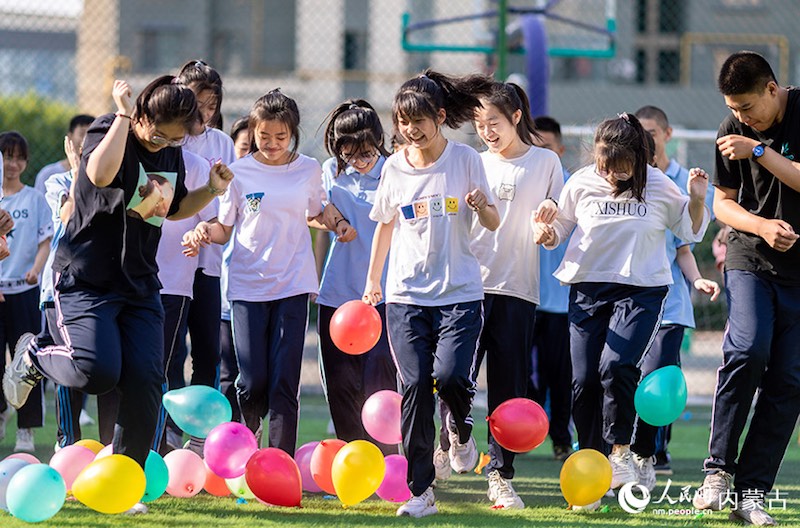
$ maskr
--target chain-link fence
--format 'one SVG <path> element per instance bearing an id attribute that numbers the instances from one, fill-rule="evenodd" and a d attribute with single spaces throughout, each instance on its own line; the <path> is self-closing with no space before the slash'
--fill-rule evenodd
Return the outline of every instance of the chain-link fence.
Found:
<path id="1" fill-rule="evenodd" d="M 63 157 L 62 144 L 69 117 L 75 113 L 100 114 L 111 110 L 110 88 L 114 78 L 127 78 L 136 91 L 157 75 L 174 72 L 189 59 L 203 59 L 221 72 L 225 85 L 223 110 L 226 126 L 245 113 L 256 98 L 276 86 L 297 100 L 302 114 L 302 152 L 324 158 L 319 128 L 330 109 L 347 97 L 365 97 L 377 107 L 389 125 L 388 111 L 394 91 L 410 74 L 428 66 L 452 73 L 476 72 L 512 74 L 527 86 L 535 108 L 555 116 L 565 128 L 567 147 L 564 165 L 573 169 L 582 163 L 591 137 L 584 132 L 606 117 L 649 104 L 664 108 L 676 132 L 668 150 L 683 164 L 712 168 L 714 131 L 728 111 L 715 88 L 715 74 L 729 52 L 752 48 L 768 57 L 782 85 L 800 78 L 800 63 L 790 60 L 800 46 L 800 35 L 793 28 L 800 4 L 797 0 L 561 0 L 137 0 L 0 0 L 0 130 L 17 129 L 28 138 L 32 152 L 24 178 L 31 184 L 39 168 Z M 687 341 L 683 358 L 693 394 L 710 394 L 714 369 L 719 364 L 721 331 L 725 320 L 724 299 L 713 303 L 696 298 L 697 330 Z M 711 233 L 694 251 L 705 276 L 721 280 L 710 252 Z M 475 137 L 467 127 L 452 137 L 475 144 Z"/>

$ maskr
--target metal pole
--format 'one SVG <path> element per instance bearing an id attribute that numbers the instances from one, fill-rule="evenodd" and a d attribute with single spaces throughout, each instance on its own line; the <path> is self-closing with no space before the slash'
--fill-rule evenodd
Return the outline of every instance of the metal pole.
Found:
<path id="1" fill-rule="evenodd" d="M 498 5 L 498 25 L 497 48 L 497 67 L 495 76 L 498 81 L 504 82 L 507 76 L 507 54 L 508 50 L 506 29 L 507 23 L 507 0 L 499 0 Z"/>

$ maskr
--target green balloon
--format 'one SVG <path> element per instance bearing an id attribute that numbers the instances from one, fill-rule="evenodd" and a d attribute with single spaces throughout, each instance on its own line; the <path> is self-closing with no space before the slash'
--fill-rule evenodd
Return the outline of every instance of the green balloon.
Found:
<path id="1" fill-rule="evenodd" d="M 685 408 L 687 400 L 687 389 L 685 377 L 678 366 L 672 365 L 655 370 L 644 378 L 635 391 L 634 400 L 635 409 L 639 416 L 644 422 L 654 426 L 664 426 L 672 423 L 679 417 Z"/>
<path id="2" fill-rule="evenodd" d="M 162 496 L 167 487 L 169 479 L 168 468 L 162 457 L 155 451 L 151 450 L 146 460 L 144 469 L 146 481 L 146 486 L 144 495 L 141 502 L 150 502 L 155 500 Z"/>

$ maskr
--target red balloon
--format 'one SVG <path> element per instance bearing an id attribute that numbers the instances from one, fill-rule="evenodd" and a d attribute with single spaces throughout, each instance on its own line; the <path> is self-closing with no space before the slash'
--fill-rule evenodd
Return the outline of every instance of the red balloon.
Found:
<path id="1" fill-rule="evenodd" d="M 368 352 L 376 345 L 381 335 L 382 325 L 380 315 L 374 307 L 359 300 L 352 300 L 343 304 L 334 312 L 330 324 L 330 336 L 336 347 L 348 354 L 358 355 Z"/>
<path id="2" fill-rule="evenodd" d="M 245 470 L 245 479 L 249 488 L 258 499 L 271 505 L 290 507 L 300 506 L 302 495 L 302 488 L 300 471 L 292 457 L 282 450 L 277 448 L 263 448 L 255 452 L 247 462 Z"/>
<path id="3" fill-rule="evenodd" d="M 543 408 L 537 403 L 526 398 L 513 398 L 504 402 L 497 407 L 488 419 L 490 431 L 496 441 L 507 450 L 518 453 L 523 453 L 534 449 L 543 443 L 547 436 L 549 428 L 549 421 Z"/>
<path id="4" fill-rule="evenodd" d="M 310 470 L 313 479 L 322 490 L 330 494 L 336 494 L 332 479 L 332 467 L 334 459 L 339 450 L 347 444 L 346 442 L 338 439 L 327 439 L 320 442 L 316 447 L 312 453 L 310 463 Z"/>

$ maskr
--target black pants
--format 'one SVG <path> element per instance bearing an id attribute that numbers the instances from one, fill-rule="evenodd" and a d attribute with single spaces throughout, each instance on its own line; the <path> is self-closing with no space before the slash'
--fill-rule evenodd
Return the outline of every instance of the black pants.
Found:
<path id="1" fill-rule="evenodd" d="M 659 368 L 673 365 L 680 366 L 680 349 L 685 329 L 683 325 L 663 325 L 659 329 L 652 346 L 645 356 L 641 366 L 641 377 L 643 378 Z M 650 457 L 660 452 L 666 453 L 667 441 L 671 425 L 656 427 L 646 423 L 637 416 L 635 437 L 631 449 L 636 453 L 645 458 Z"/>
<path id="2" fill-rule="evenodd" d="M 529 379 L 531 374 L 531 350 L 533 346 L 536 304 L 514 297 L 504 295 L 486 294 L 484 301 L 484 324 L 479 343 L 475 377 L 485 355 L 487 364 L 488 411 L 490 415 L 500 404 L 509 399 L 521 397 L 526 397 Z M 501 447 L 488 431 L 488 450 L 490 461 L 486 468 L 486 473 L 497 470 L 504 479 L 512 479 L 514 475 L 513 461 L 516 454 Z"/>
<path id="3" fill-rule="evenodd" d="M 188 315 L 188 330 L 191 341 L 192 373 L 190 385 L 204 385 L 217 388 L 219 384 L 220 344 L 220 334 L 219 317 L 221 310 L 220 278 L 207 275 L 199 268 L 195 274 L 192 299 L 189 304 Z M 176 351 L 183 355 L 177 357 L 179 363 L 173 363 L 168 373 L 171 388 L 174 381 L 177 386 L 185 386 L 183 365 L 186 359 L 185 339 L 184 346 Z M 181 380 L 184 384 L 177 384 Z"/>
<path id="4" fill-rule="evenodd" d="M 398 454 L 397 446 L 388 445 L 377 442 L 366 432 L 361 419 L 362 408 L 367 398 L 380 390 L 398 391 L 397 372 L 389 347 L 386 328 L 385 303 L 376 307 L 381 316 L 382 324 L 382 333 L 378 342 L 369 352 L 359 355 L 350 355 L 338 349 L 331 339 L 329 325 L 336 308 L 318 304 L 318 330 L 320 349 L 320 367 L 323 384 L 337 438 L 348 442 L 361 439 L 373 442 L 386 454 Z"/>
<path id="5" fill-rule="evenodd" d="M 704 465 L 707 472 L 722 470 L 735 475 L 736 491 L 757 490 L 765 494 L 770 493 L 800 412 L 800 286 L 781 285 L 746 271 L 730 270 L 724 274 L 729 315 L 723 342 L 723 365 L 718 369 L 711 423 L 710 454 Z M 754 394 L 760 388 L 750 425 L 737 461 L 737 455 L 740 437 L 744 430 Z"/>
<path id="6" fill-rule="evenodd" d="M 234 342 L 239 371 L 236 383 L 241 412 L 245 424 L 255 433 L 261 429 L 263 420 L 268 414 L 268 427 L 269 447 L 278 447 L 293 457 L 296 444 L 299 410 L 299 392 L 302 358 L 308 319 L 308 293 L 283 299 L 263 302 L 231 301 Z"/>
<path id="7" fill-rule="evenodd" d="M 5 367 L 5 350 L 8 346 L 12 359 L 14 356 L 16 343 L 23 334 L 29 332 L 37 334 L 42 330 L 42 318 L 39 306 L 39 289 L 35 287 L 20 293 L 14 294 L 5 294 L 5 302 L 0 302 L 0 348 L 3 352 L 0 359 L 0 366 Z M 26 428 L 38 428 L 44 426 L 44 414 L 43 401 L 44 391 L 43 384 L 40 384 L 32 390 L 26 403 L 17 412 L 17 425 L 19 429 Z M 0 408 L 3 412 L 8 407 L 5 398 L 0 398 Z"/>
<path id="8" fill-rule="evenodd" d="M 164 388 L 163 392 L 170 390 L 186 387 L 183 371 L 186 355 L 186 343 L 187 323 L 189 312 L 190 298 L 185 296 L 162 294 L 161 299 L 165 314 L 165 319 L 163 335 L 164 347 L 165 370 L 168 374 L 167 384 Z M 168 450 L 166 443 L 165 433 L 166 427 L 180 430 L 168 414 L 162 404 L 153 449 L 165 455 Z M 179 376 L 170 376 L 173 370 L 181 372 Z"/>
<path id="9" fill-rule="evenodd" d="M 608 444 L 631 444 L 635 418 L 634 393 L 640 379 L 640 362 L 652 344 L 660 323 L 668 287 L 640 287 L 609 283 L 580 283 L 571 285 L 569 311 L 571 350 L 573 373 L 573 415 L 580 447 L 606 452 Z"/>
<path id="10" fill-rule="evenodd" d="M 220 385 L 219 389 L 226 397 L 231 404 L 232 412 L 232 421 L 237 422 L 241 422 L 241 413 L 236 392 L 235 382 L 238 375 L 238 367 L 235 356 L 231 320 L 220 320 Z"/>
<path id="11" fill-rule="evenodd" d="M 572 368 L 570 354 L 569 323 L 567 314 L 554 313 L 537 310 L 534 334 L 532 387 L 531 396 L 544 408 L 549 392 L 550 411 L 549 434 L 555 446 L 572 446 L 570 426 L 572 403 Z"/>
<path id="12" fill-rule="evenodd" d="M 477 346 L 483 323 L 482 304 L 480 300 L 451 305 L 431 307 L 391 303 L 387 305 L 387 325 L 391 350 L 397 364 L 403 392 L 401 425 L 404 451 L 408 460 L 408 481 L 411 492 L 417 497 L 425 492 L 435 479 L 433 456 L 435 438 L 434 409 L 435 405 L 434 386 L 438 391 L 439 397 L 446 403 L 458 433 L 460 442 L 467 442 L 472 432 L 473 420 L 470 415 L 475 391 L 474 375 Z"/>
<path id="13" fill-rule="evenodd" d="M 55 306 L 57 311 L 59 333 L 64 345 L 59 346 L 46 336 L 41 336 L 31 344 L 31 358 L 36 367 L 47 377 L 59 384 L 91 394 L 104 394 L 116 388 L 120 394 L 120 403 L 113 443 L 114 453 L 129 455 L 143 467 L 154 439 L 161 401 L 162 386 L 165 382 L 163 362 L 163 336 L 164 314 L 159 295 L 155 293 L 142 298 L 126 297 L 116 293 L 97 290 L 84 285 L 71 285 L 67 287 L 57 284 Z"/>

